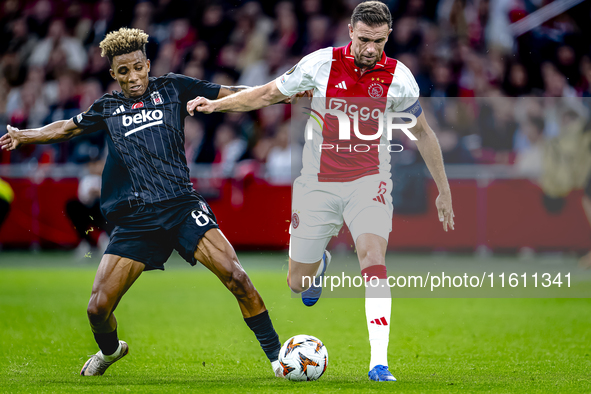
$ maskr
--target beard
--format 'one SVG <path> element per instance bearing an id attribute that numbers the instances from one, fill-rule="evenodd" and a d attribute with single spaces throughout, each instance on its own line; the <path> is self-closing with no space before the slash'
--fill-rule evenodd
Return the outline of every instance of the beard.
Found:
<path id="1" fill-rule="evenodd" d="M 357 56 L 359 57 L 355 56 L 354 62 L 357 67 L 362 68 L 369 69 L 373 68 L 377 64 L 378 60 L 379 59 L 377 55 L 372 59 L 370 60 L 366 58 L 365 58 L 361 55 Z"/>

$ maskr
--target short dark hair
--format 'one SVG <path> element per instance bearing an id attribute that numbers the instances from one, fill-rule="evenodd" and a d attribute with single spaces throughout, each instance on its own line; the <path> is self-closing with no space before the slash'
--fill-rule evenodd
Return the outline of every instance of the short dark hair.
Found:
<path id="1" fill-rule="evenodd" d="M 367 25 L 372 27 L 379 26 L 386 23 L 390 29 L 392 26 L 392 17 L 389 9 L 386 4 L 379 1 L 367 1 L 359 4 L 355 8 L 351 17 L 351 24 L 354 29 L 356 23 L 360 21 Z"/>

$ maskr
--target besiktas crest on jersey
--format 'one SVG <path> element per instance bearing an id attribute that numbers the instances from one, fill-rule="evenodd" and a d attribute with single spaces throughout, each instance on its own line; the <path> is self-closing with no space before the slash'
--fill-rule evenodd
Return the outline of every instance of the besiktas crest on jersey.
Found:
<path id="1" fill-rule="evenodd" d="M 164 101 L 162 96 L 159 91 L 155 91 L 150 94 L 151 100 L 154 105 L 160 105 L 164 103 Z"/>

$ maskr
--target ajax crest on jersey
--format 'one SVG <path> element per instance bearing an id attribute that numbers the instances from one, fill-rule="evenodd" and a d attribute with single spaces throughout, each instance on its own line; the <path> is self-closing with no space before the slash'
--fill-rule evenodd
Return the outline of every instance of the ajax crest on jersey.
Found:
<path id="1" fill-rule="evenodd" d="M 368 89 L 368 94 L 373 98 L 378 98 L 382 96 L 384 91 L 382 86 L 378 83 L 374 83 L 370 85 Z"/>
<path id="2" fill-rule="evenodd" d="M 285 342 L 280 350 L 279 359 L 280 364 L 283 369 L 284 378 L 294 381 L 307 381 L 316 380 L 320 378 L 326 370 L 328 362 L 328 353 L 326 348 L 322 342 L 317 338 L 309 335 L 296 335 Z"/>
<path id="3" fill-rule="evenodd" d="M 292 225 L 294 229 L 298 227 L 299 225 L 299 215 L 298 217 L 297 213 L 293 213 L 292 218 Z"/>
<path id="4" fill-rule="evenodd" d="M 153 92 L 150 95 L 152 103 L 155 105 L 159 105 L 163 104 L 163 98 L 161 94 L 157 91 Z"/>

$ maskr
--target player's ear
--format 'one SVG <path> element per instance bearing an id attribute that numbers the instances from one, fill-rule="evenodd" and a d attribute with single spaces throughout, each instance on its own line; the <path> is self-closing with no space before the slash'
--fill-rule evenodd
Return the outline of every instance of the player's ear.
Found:
<path id="1" fill-rule="evenodd" d="M 353 26 L 350 24 L 348 24 L 349 32 L 350 39 L 353 39 Z"/>
<path id="2" fill-rule="evenodd" d="M 151 63 L 149 59 L 147 59 L 146 62 L 147 72 L 150 72 L 150 67 Z"/>
<path id="3" fill-rule="evenodd" d="M 389 37 L 393 30 L 393 29 L 390 28 L 386 37 L 385 42 L 387 42 Z"/>
<path id="4" fill-rule="evenodd" d="M 112 68 L 109 70 L 109 72 L 110 74 L 113 79 L 116 80 L 116 77 L 114 72 Z"/>

